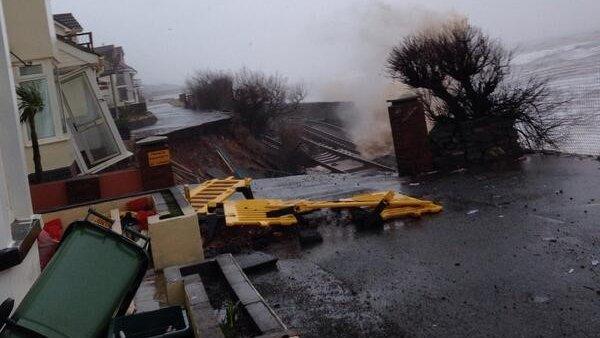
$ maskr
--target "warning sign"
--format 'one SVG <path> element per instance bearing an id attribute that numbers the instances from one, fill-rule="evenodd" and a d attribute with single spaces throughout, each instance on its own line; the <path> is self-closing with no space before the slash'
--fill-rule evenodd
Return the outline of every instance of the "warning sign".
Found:
<path id="1" fill-rule="evenodd" d="M 170 152 L 167 148 L 163 150 L 153 151 L 147 153 L 149 165 L 151 167 L 163 165 L 171 163 L 170 162 Z"/>

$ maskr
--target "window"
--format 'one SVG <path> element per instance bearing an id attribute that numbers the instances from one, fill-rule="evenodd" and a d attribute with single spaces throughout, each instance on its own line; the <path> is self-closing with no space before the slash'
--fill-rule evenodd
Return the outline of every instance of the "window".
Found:
<path id="1" fill-rule="evenodd" d="M 128 93 L 127 88 L 118 88 L 119 100 L 122 101 L 127 101 L 128 99 Z"/>
<path id="2" fill-rule="evenodd" d="M 121 73 L 117 74 L 116 75 L 117 81 L 117 85 L 119 86 L 127 84 L 126 83 L 125 78 L 125 74 Z"/>
<path id="3" fill-rule="evenodd" d="M 91 86 L 89 79 L 85 73 L 80 73 L 61 81 L 61 85 L 65 108 L 68 116 L 68 121 L 71 126 L 75 138 L 76 146 L 87 168 L 91 168 L 119 155 L 121 155 L 121 151 L 118 144 L 114 131 L 110 128 L 106 120 L 106 116 L 101 107 L 97 97 Z"/>
<path id="4" fill-rule="evenodd" d="M 33 65 L 29 66 L 19 67 L 19 72 L 20 76 L 38 75 L 43 73 L 43 70 L 42 65 Z"/>
<path id="5" fill-rule="evenodd" d="M 55 136 L 55 128 L 53 115 L 51 107 L 48 85 L 48 81 L 45 78 L 39 79 L 21 82 L 20 86 L 36 86 L 42 95 L 44 102 L 44 110 L 37 113 L 34 119 L 38 139 L 50 138 Z M 29 127 L 26 127 L 27 133 L 29 139 L 31 139 Z"/>

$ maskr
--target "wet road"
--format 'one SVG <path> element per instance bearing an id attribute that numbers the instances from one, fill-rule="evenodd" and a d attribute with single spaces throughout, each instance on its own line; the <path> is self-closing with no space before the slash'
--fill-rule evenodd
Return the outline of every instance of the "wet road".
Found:
<path id="1" fill-rule="evenodd" d="M 199 112 L 171 105 L 167 103 L 163 103 L 147 107 L 157 118 L 157 122 L 150 126 L 132 130 L 132 137 L 136 139 L 150 136 L 163 135 L 179 130 L 202 125 L 203 124 L 231 118 L 231 114 L 213 111 L 207 112 Z"/>
<path id="2" fill-rule="evenodd" d="M 441 214 L 426 216 L 419 220 L 389 223 L 381 233 L 361 234 L 333 213 L 318 216 L 324 243 L 302 251 L 296 243 L 279 243 L 270 249 L 280 257 L 277 271 L 250 276 L 256 287 L 289 326 L 299 329 L 305 337 L 449 337 L 482 336 L 508 337 L 517 336 L 597 336 L 600 331 L 600 266 L 596 260 L 600 259 L 600 162 L 590 159 L 535 155 L 519 163 L 517 168 L 492 172 L 462 172 L 420 181 L 412 185 L 390 176 L 365 176 L 329 175 L 261 180 L 255 181 L 255 195 L 283 198 L 290 197 L 337 197 L 365 190 L 393 188 L 409 194 L 440 201 L 446 209 Z"/>

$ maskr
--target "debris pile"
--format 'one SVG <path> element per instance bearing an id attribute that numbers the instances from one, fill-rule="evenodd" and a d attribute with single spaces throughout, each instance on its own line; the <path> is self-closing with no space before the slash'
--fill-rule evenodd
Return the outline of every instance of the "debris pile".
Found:
<path id="1" fill-rule="evenodd" d="M 313 200 L 301 199 L 293 200 L 271 199 L 254 199 L 250 186 L 252 179 L 237 179 L 230 177 L 223 179 L 215 179 L 207 181 L 193 188 L 185 187 L 186 197 L 200 217 L 206 246 L 210 248 L 210 243 L 220 232 L 227 231 L 229 236 L 219 244 L 230 252 L 238 252 L 239 248 L 231 247 L 230 242 L 246 247 L 260 248 L 261 243 L 267 243 L 276 238 L 286 238 L 288 233 L 295 233 L 298 225 L 303 226 L 307 224 L 304 216 L 324 209 L 349 211 L 353 222 L 359 230 L 380 229 L 385 221 L 406 217 L 420 217 L 425 214 L 442 212 L 442 207 L 430 201 L 422 200 L 391 191 L 384 191 L 360 194 L 335 200 Z M 245 199 L 229 200 L 235 192 L 243 192 Z"/>

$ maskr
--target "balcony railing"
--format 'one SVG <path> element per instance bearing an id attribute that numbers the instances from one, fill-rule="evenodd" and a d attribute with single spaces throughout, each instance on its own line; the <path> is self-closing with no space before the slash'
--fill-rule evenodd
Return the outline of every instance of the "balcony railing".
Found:
<path id="1" fill-rule="evenodd" d="M 57 35 L 58 38 L 62 41 L 79 47 L 88 50 L 92 52 L 94 51 L 93 36 L 92 32 L 87 32 L 83 33 L 71 34 L 65 36 Z"/>

